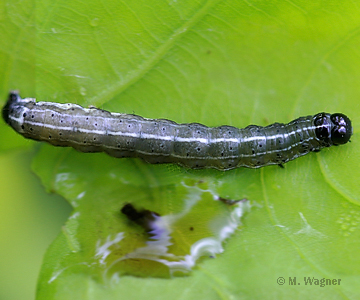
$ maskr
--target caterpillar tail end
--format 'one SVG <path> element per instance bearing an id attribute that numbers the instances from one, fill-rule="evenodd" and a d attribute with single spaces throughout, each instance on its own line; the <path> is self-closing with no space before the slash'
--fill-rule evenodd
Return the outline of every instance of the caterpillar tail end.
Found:
<path id="1" fill-rule="evenodd" d="M 11 91 L 9 94 L 8 99 L 5 105 L 2 109 L 2 116 L 4 120 L 8 125 L 9 123 L 9 113 L 10 107 L 13 103 L 18 101 L 18 100 L 22 98 L 19 95 L 18 91 Z"/>

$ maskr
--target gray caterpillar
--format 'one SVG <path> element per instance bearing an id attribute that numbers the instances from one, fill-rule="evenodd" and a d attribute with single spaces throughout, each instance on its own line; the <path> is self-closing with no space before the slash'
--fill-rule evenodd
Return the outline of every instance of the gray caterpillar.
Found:
<path id="1" fill-rule="evenodd" d="M 195 123 L 187 124 L 178 124 L 172 121 L 163 119 L 148 119 L 132 114 L 113 113 L 95 108 L 84 108 L 75 104 L 62 104 L 47 102 L 37 102 L 32 98 L 22 99 L 16 92 L 11 92 L 8 100 L 2 111 L 3 118 L 17 132 L 27 138 L 47 142 L 56 146 L 70 146 L 81 152 L 99 152 L 103 151 L 114 157 L 139 157 L 150 163 L 175 163 L 192 169 L 213 168 L 220 170 L 228 170 L 243 166 L 251 168 L 256 168 L 275 164 L 280 165 L 310 152 L 316 152 L 323 148 L 348 143 L 352 134 L 351 120 L 345 115 L 338 113 L 334 114 L 320 113 L 313 116 L 301 117 L 287 124 L 275 123 L 265 127 L 251 125 L 242 129 L 229 126 L 211 127 Z"/>

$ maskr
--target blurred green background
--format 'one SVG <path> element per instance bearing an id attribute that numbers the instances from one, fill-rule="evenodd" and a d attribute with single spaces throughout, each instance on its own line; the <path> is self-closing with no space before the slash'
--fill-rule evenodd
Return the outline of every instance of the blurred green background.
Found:
<path id="1" fill-rule="evenodd" d="M 71 211 L 70 205 L 60 196 L 46 193 L 38 178 L 30 169 L 31 162 L 34 154 L 34 150 L 22 150 L 4 151 L 0 153 L 0 278 L 0 300 L 34 299 L 36 284 L 45 251 L 50 244 L 59 233 L 61 228 Z"/>

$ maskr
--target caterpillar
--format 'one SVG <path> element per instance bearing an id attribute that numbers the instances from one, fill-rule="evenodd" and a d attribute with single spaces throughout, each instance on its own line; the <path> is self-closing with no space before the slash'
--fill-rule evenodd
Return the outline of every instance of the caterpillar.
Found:
<path id="1" fill-rule="evenodd" d="M 352 135 L 352 127 L 350 119 L 342 113 L 329 114 L 323 112 L 312 116 L 300 117 L 287 124 L 275 123 L 265 127 L 251 125 L 242 129 L 230 126 L 210 127 L 196 123 L 180 124 L 164 119 L 147 119 L 134 114 L 114 113 L 95 108 L 84 108 L 75 104 L 63 104 L 48 102 L 38 102 L 33 98 L 21 98 L 17 92 L 11 92 L 7 102 L 2 111 L 3 118 L 15 131 L 27 138 L 40 141 L 45 141 L 56 146 L 68 146 L 82 152 L 104 152 L 115 157 L 139 157 L 149 163 L 175 163 L 192 169 L 213 168 L 221 170 L 228 170 L 240 167 L 257 168 L 275 164 L 280 165 L 308 153 L 319 151 L 323 148 L 347 143 Z"/>

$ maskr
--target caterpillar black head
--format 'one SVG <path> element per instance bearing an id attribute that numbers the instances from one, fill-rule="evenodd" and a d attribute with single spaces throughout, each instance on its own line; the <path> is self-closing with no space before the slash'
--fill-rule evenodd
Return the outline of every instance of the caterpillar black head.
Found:
<path id="1" fill-rule="evenodd" d="M 324 113 L 320 113 L 314 116 L 314 121 L 316 137 L 320 140 L 331 145 L 338 145 L 347 143 L 349 141 L 352 134 L 352 127 L 350 119 L 346 115 L 339 113 L 332 114 L 332 115 Z"/>
<path id="2" fill-rule="evenodd" d="M 348 142 L 349 141 L 352 134 L 352 127 L 350 119 L 345 115 L 340 113 L 335 113 L 337 114 L 332 114 L 330 118 L 333 124 L 333 127 L 331 131 L 331 139 L 334 145 L 344 144 Z"/>

